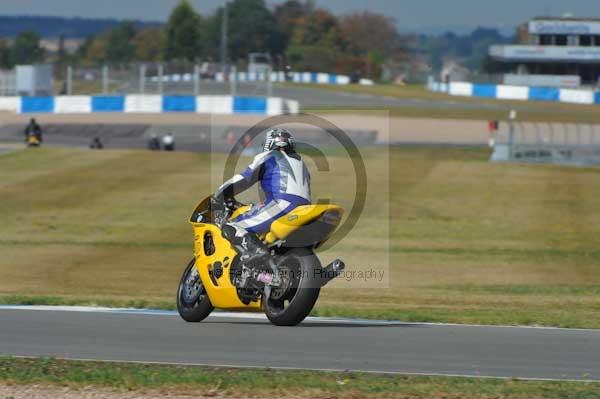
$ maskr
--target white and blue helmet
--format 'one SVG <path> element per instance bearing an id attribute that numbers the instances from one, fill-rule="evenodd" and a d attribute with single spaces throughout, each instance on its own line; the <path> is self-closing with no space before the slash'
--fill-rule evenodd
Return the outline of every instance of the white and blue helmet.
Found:
<path id="1" fill-rule="evenodd" d="M 278 128 L 267 130 L 263 147 L 263 151 L 266 152 L 271 151 L 277 149 L 283 149 L 287 152 L 295 152 L 295 141 L 291 133 L 286 129 Z"/>

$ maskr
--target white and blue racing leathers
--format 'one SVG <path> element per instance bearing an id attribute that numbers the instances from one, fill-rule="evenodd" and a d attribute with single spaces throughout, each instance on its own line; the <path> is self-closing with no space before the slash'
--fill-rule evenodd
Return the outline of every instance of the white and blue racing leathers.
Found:
<path id="1" fill-rule="evenodd" d="M 310 173 L 298 153 L 289 153 L 279 150 L 275 150 L 258 154 L 249 166 L 240 174 L 236 175 L 222 185 L 215 195 L 231 198 L 252 186 L 259 181 L 266 198 L 262 205 L 255 206 L 248 212 L 235 219 L 229 224 L 236 228 L 236 236 L 242 236 L 249 232 L 260 234 L 269 231 L 271 224 L 277 219 L 299 206 L 311 204 L 310 179 Z"/>

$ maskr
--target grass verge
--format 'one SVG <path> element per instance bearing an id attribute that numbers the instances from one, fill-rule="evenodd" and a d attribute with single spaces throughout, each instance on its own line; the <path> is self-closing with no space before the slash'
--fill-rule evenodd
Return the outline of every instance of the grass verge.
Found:
<path id="1" fill-rule="evenodd" d="M 474 120 L 486 121 L 491 120 L 507 121 L 510 110 L 514 108 L 518 109 L 518 121 L 523 122 L 554 123 L 585 124 L 600 124 L 599 106 L 543 103 L 533 106 L 520 104 L 500 104 L 505 107 L 492 109 L 484 108 L 430 107 L 401 106 L 371 107 L 338 106 L 334 107 L 312 107 L 302 108 L 303 112 L 315 114 L 348 114 L 353 115 L 359 112 L 363 115 L 381 115 L 382 110 L 388 111 L 390 117 L 439 119 Z"/>
<path id="2" fill-rule="evenodd" d="M 512 398 L 596 398 L 600 391 L 600 383 L 590 382 L 548 382 L 495 379 L 386 375 L 355 373 L 300 371 L 284 371 L 265 369 L 241 369 L 202 367 L 58 360 L 50 358 L 24 358 L 0 357 L 0 381 L 7 383 L 30 384 L 57 384 L 61 385 L 109 387 L 126 390 L 159 389 L 180 393 L 210 392 L 214 395 L 224 394 L 233 396 L 256 395 L 279 397 L 286 395 L 297 397 L 360 398 Z"/>
<path id="3" fill-rule="evenodd" d="M 395 319 L 419 322 L 439 322 L 600 328 L 600 270 L 600 169 L 531 165 L 490 164 L 487 149 L 434 147 L 391 147 L 389 157 L 363 148 L 369 181 L 368 205 L 352 232 L 333 248 L 319 253 L 325 265 L 338 256 L 345 260 L 349 271 L 376 269 L 386 273 L 382 284 L 339 278 L 323 289 L 313 315 Z M 9 153 L 0 158 L 0 299 L 3 303 L 89 305 L 172 309 L 180 275 L 192 256 L 193 234 L 187 220 L 197 200 L 215 188 L 209 183 L 211 166 L 224 162 L 225 156 L 184 153 L 153 153 L 145 151 L 93 151 L 57 148 L 42 148 Z M 349 161 L 332 154 L 328 173 L 313 172 L 313 192 L 317 195 L 331 192 L 335 202 L 350 210 L 355 189 L 348 182 Z"/>
<path id="4" fill-rule="evenodd" d="M 176 310 L 175 301 L 162 301 L 138 299 L 124 300 L 105 298 L 100 297 L 96 298 L 90 298 L 30 295 L 2 295 L 0 298 L 0 305 L 15 305 L 38 306 L 82 306 L 97 307 L 120 308 L 150 309 L 165 310 Z"/>
<path id="5" fill-rule="evenodd" d="M 510 100 L 500 100 L 484 98 L 456 96 L 428 91 L 423 85 L 404 85 L 380 84 L 371 86 L 349 85 L 335 85 L 301 84 L 285 83 L 289 86 L 363 95 L 382 96 L 402 100 L 416 100 L 426 103 L 434 101 L 448 104 L 439 107 L 423 106 L 416 104 L 408 104 L 404 106 L 398 106 L 384 107 L 390 111 L 390 116 L 404 117 L 446 119 L 507 120 L 509 109 L 517 109 L 519 121 L 527 122 L 586 123 L 600 123 L 599 106 L 549 102 L 542 102 Z M 355 113 L 357 110 L 368 111 L 369 107 L 320 107 L 303 109 L 304 112 L 318 113 L 339 112 Z M 373 112 L 381 112 L 381 107 L 373 108 Z"/>

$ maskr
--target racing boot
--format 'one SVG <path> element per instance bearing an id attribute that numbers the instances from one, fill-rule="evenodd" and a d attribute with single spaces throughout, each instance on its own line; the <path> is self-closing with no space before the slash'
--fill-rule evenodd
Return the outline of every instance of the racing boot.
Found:
<path id="1" fill-rule="evenodd" d="M 248 232 L 241 237 L 236 234 L 236 230 L 232 225 L 225 224 L 222 229 L 224 237 L 232 243 L 240 253 L 240 260 L 246 264 L 256 263 L 264 258 L 266 259 L 270 253 L 268 249 L 262 241 L 253 233 Z"/>
<path id="2" fill-rule="evenodd" d="M 243 250 L 240 257 L 241 261 L 248 264 L 252 263 L 256 263 L 261 260 L 266 259 L 270 253 L 268 249 L 264 243 L 253 233 L 248 233 L 242 237 L 241 237 L 239 245 Z"/>

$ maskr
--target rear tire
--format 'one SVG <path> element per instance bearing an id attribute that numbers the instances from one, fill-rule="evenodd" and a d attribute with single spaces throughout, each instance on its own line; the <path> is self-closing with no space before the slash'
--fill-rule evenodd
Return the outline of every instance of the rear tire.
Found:
<path id="1" fill-rule="evenodd" d="M 284 270 L 288 270 L 288 274 L 292 276 L 289 287 L 285 294 L 281 295 L 273 290 L 271 297 L 267 300 L 263 300 L 263 308 L 267 317 L 274 325 L 281 326 L 295 326 L 304 320 L 312 310 L 318 298 L 320 291 L 320 285 L 315 270 L 321 270 L 321 265 L 319 260 L 312 250 L 303 248 L 296 248 L 288 251 L 277 264 L 284 266 Z"/>
<path id="2" fill-rule="evenodd" d="M 186 268 L 182 276 L 178 287 L 177 298 L 177 310 L 182 319 L 188 322 L 199 322 L 205 319 L 214 309 L 212 305 L 196 269 L 195 268 L 195 259 L 192 259 Z"/>

